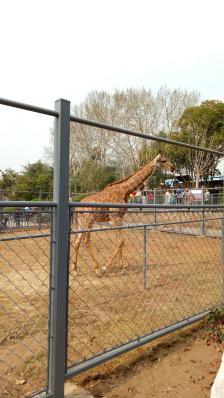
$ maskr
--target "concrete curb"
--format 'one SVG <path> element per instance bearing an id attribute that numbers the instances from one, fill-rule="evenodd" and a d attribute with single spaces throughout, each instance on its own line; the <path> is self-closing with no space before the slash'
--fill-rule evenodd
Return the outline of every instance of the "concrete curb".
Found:
<path id="1" fill-rule="evenodd" d="M 87 391 L 81 387 L 80 388 L 77 384 L 69 382 L 66 382 L 64 386 L 64 397 L 67 398 L 94 398 L 94 396 L 92 395 Z M 36 398 L 45 398 L 47 394 L 43 393 L 39 394 L 41 395 L 36 396 Z"/>
<path id="2" fill-rule="evenodd" d="M 77 385 L 77 384 L 69 382 L 66 382 L 65 385 L 65 398 L 94 398 L 94 396 L 89 393 L 89 392 L 82 388 Z"/>
<path id="3" fill-rule="evenodd" d="M 222 355 L 221 364 L 217 374 L 212 387 L 211 389 L 211 393 L 210 398 L 223 398 L 224 396 L 224 354 Z"/>

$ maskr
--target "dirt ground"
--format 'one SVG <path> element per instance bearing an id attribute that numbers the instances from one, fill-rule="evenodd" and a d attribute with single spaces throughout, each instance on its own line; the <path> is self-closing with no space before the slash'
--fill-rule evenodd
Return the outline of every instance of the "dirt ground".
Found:
<path id="1" fill-rule="evenodd" d="M 171 229 L 164 231 L 151 229 L 147 231 L 147 243 L 144 254 L 144 228 L 130 228 L 124 232 L 125 241 L 124 256 L 125 273 L 116 264 L 100 278 L 96 277 L 92 265 L 92 258 L 86 247 L 82 246 L 79 253 L 77 277 L 70 273 L 68 321 L 68 366 L 75 365 L 107 350 L 167 326 L 219 304 L 222 292 L 221 255 L 221 239 L 202 236 L 189 235 L 182 234 L 186 226 L 182 224 L 182 229 L 173 234 Z M 37 231 L 14 231 L 0 236 L 8 239 L 0 241 L 0 323 L 0 372 L 1 376 L 0 395 L 8 398 L 7 391 L 15 390 L 14 396 L 22 396 L 45 387 L 47 367 L 48 318 L 50 258 L 50 241 L 47 230 Z M 173 357 L 173 365 L 164 365 L 164 369 L 175 367 L 178 343 L 174 343 L 173 352 L 170 345 L 163 346 L 164 354 L 159 354 L 153 349 L 145 352 L 143 348 L 131 352 L 103 365 L 103 376 L 97 377 L 100 368 L 86 376 L 76 378 L 76 382 L 88 386 L 94 383 L 93 389 L 98 397 L 105 393 L 110 397 L 123 396 L 140 397 L 142 382 L 137 386 L 132 383 L 129 391 L 127 385 L 135 380 L 134 374 L 140 377 L 141 373 L 147 365 L 141 363 L 149 361 L 150 375 L 143 374 L 143 378 L 150 380 L 150 385 L 155 387 L 147 396 L 152 395 L 157 390 L 156 381 L 156 366 L 161 366 L 168 357 L 167 352 Z M 92 234 L 92 241 L 99 263 L 103 266 L 116 246 L 116 231 L 99 231 Z M 213 365 L 206 360 L 218 354 L 203 343 L 206 351 L 201 354 L 205 356 L 205 369 Z M 138 215 L 126 221 L 135 224 L 147 220 L 147 214 Z M 124 392 L 117 392 L 116 379 L 122 377 L 124 384 Z M 167 387 L 170 397 L 175 381 L 166 387 L 165 373 L 163 377 L 164 383 L 163 388 Z M 214 375 L 208 374 L 209 383 L 201 382 L 205 392 Z M 98 377 L 104 390 L 95 390 L 100 387 L 94 384 Z M 74 234 L 71 239 L 71 263 L 73 252 Z M 191 352 L 182 348 L 181 358 Z M 192 340 L 191 345 L 196 347 L 199 343 L 197 338 Z M 136 354 L 145 357 L 137 364 Z M 40 234 L 44 235 L 33 239 L 29 234 Z M 192 228 L 198 228 L 195 218 Z M 149 359 L 156 353 L 159 359 Z M 11 239 L 23 235 L 23 239 Z M 196 362 L 190 362 L 196 370 Z M 154 379 L 149 378 L 154 371 Z M 192 381 L 192 385 L 200 383 Z M 127 364 L 132 364 L 129 370 Z M 108 376 L 108 383 L 104 382 Z"/>
<path id="2" fill-rule="evenodd" d="M 108 398 L 147 398 L 151 397 L 158 398 L 209 398 L 212 385 L 219 367 L 220 366 L 221 354 L 213 345 L 207 346 L 204 331 L 195 329 L 190 332 L 179 332 L 178 336 L 166 339 L 164 343 L 158 342 L 153 347 L 143 348 L 142 357 L 140 352 L 138 359 L 134 359 L 132 363 L 127 362 L 125 368 L 125 359 L 122 368 L 110 373 L 103 379 L 103 370 L 99 371 L 99 380 L 91 380 L 84 386 L 97 398 L 103 397 Z"/>

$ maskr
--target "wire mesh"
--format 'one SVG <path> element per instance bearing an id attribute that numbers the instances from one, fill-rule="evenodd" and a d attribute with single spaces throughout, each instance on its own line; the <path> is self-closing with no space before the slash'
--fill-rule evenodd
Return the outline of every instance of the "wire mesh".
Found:
<path id="1" fill-rule="evenodd" d="M 22 208 L 16 209 L 9 211 L 0 211 L 0 232 L 10 230 L 16 229 L 32 228 L 37 229 L 46 228 L 49 224 L 50 220 L 48 211 L 44 211 L 40 208 L 41 209 L 35 208 L 34 209 L 28 208 Z"/>
<path id="2" fill-rule="evenodd" d="M 124 215 L 122 224 L 112 225 L 107 221 L 101 222 L 105 209 L 74 209 L 75 214 L 70 233 L 70 267 L 68 325 L 68 347 L 67 364 L 68 368 L 77 365 L 119 346 L 189 318 L 221 304 L 223 299 L 222 248 L 223 243 L 222 230 L 222 214 L 220 210 L 192 209 L 129 209 Z M 77 245 L 80 241 L 77 260 L 77 272 L 74 268 L 76 261 Z M 112 209 L 113 216 L 119 214 L 118 210 Z M 94 213 L 96 222 L 91 222 Z M 120 252 L 123 251 L 123 265 Z M 124 238 L 124 245 L 119 244 Z M 115 254 L 111 263 L 110 258 Z"/>
<path id="3" fill-rule="evenodd" d="M 27 223 L 22 228 L 21 224 L 12 228 L 5 228 L 0 230 L 0 350 L 0 397 L 20 397 L 29 396 L 36 391 L 44 390 L 46 388 L 47 378 L 48 334 L 49 279 L 51 250 L 51 209 L 38 210 L 38 215 L 45 220 L 45 226 L 40 228 L 37 223 L 35 229 Z M 13 219 L 15 212 L 21 216 L 23 209 L 18 208 L 2 213 L 9 219 Z"/>

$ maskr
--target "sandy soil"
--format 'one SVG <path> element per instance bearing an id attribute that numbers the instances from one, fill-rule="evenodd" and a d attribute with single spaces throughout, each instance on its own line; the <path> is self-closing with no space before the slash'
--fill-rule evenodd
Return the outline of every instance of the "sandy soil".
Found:
<path id="1" fill-rule="evenodd" d="M 92 375 L 93 380 L 90 379 L 85 385 L 85 380 L 83 383 L 89 391 L 97 398 L 103 397 L 108 398 L 147 398 L 151 397 L 158 398 L 209 398 L 211 387 L 220 364 L 221 354 L 213 345 L 207 346 L 205 339 L 205 331 L 194 328 L 190 331 L 180 332 L 173 337 L 166 338 L 164 342 L 158 341 L 153 347 L 149 346 L 142 349 L 142 354 L 138 352 L 138 358 L 131 361 L 124 360 L 122 368 L 109 372 L 105 378 L 103 376 L 105 369 L 100 368 L 97 381 L 97 375 Z"/>
<path id="2" fill-rule="evenodd" d="M 77 276 L 70 274 L 69 304 L 68 367 L 96 355 L 108 349 L 164 327 L 214 306 L 220 302 L 222 290 L 221 257 L 221 239 L 175 233 L 170 226 L 169 231 L 149 230 L 147 234 L 146 258 L 143 251 L 144 233 L 143 228 L 126 230 L 125 234 L 124 263 L 127 270 L 123 273 L 116 263 L 101 279 L 95 276 L 93 269 L 91 256 L 86 247 L 82 246 L 79 253 L 78 266 L 79 272 Z M 50 239 L 44 236 L 35 238 L 0 241 L 0 298 L 1 302 L 0 313 L 0 370 L 1 374 L 0 395 L 6 394 L 9 388 L 22 396 L 45 386 L 46 380 L 48 328 L 48 299 L 50 252 Z M 98 257 L 99 264 L 103 266 L 116 246 L 116 231 L 99 231 L 92 234 L 92 242 Z M 131 353 L 116 360 L 123 370 L 133 357 Z M 146 220 L 149 215 L 145 214 L 134 216 L 134 213 L 126 222 L 138 223 Z M 21 231 L 2 235 L 3 238 L 21 235 Z M 111 361 L 103 367 L 108 375 L 111 368 Z M 24 235 L 35 234 L 41 231 L 22 231 Z M 74 239 L 74 234 L 71 240 L 71 262 Z M 147 266 L 144 285 L 144 262 Z M 174 218 L 163 215 L 168 221 Z M 77 382 L 86 383 L 77 377 Z M 195 218 L 193 228 L 197 228 Z M 92 380 L 92 373 L 88 377 Z M 50 231 L 44 230 L 43 234 Z M 156 361 L 152 364 L 155 368 Z"/>

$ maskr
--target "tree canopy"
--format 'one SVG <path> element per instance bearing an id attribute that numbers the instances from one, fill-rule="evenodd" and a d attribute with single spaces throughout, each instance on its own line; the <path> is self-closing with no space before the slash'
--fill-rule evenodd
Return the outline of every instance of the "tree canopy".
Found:
<path id="1" fill-rule="evenodd" d="M 43 200 L 52 198 L 53 184 L 53 168 L 47 164 L 40 161 L 35 162 L 37 163 L 31 163 L 24 167 L 21 173 L 16 172 L 10 169 L 2 172 L 2 176 L 0 179 L 0 186 L 8 199 L 15 200 L 34 200 L 41 199 Z"/>
<path id="2" fill-rule="evenodd" d="M 197 93 L 178 90 L 171 90 L 164 87 L 155 94 L 144 89 L 139 90 L 131 89 L 124 91 L 115 91 L 112 95 L 105 92 L 95 92 L 90 94 L 83 103 L 75 108 L 75 113 L 81 117 L 100 121 L 152 135 L 159 136 L 220 151 L 224 151 L 224 102 L 212 100 L 198 104 L 199 97 Z M 219 157 L 209 153 L 157 142 L 121 134 L 80 124 L 71 124 L 70 167 L 70 193 L 79 192 L 91 192 L 100 190 L 106 185 L 129 174 L 161 152 L 165 153 L 176 166 L 176 171 L 180 173 L 189 174 L 196 182 L 197 187 L 202 176 L 205 180 L 210 175 L 216 174 Z M 53 184 L 53 167 L 41 161 L 24 166 L 22 172 L 18 173 L 10 169 L 1 172 L 0 179 L 0 188 L 11 193 L 9 199 L 31 200 L 52 198 Z M 160 182 L 164 181 L 164 174 L 156 173 L 150 181 L 150 187 L 158 186 Z"/>

